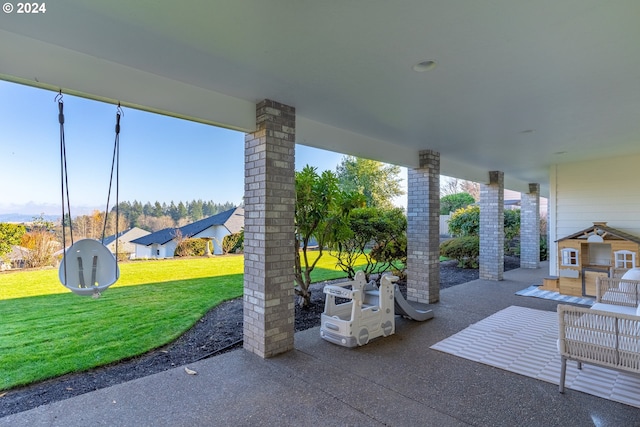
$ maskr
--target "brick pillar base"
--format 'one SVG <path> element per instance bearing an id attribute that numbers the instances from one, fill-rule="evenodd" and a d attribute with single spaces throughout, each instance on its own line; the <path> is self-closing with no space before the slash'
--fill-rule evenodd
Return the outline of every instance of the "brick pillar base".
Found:
<path id="1" fill-rule="evenodd" d="M 521 268 L 539 268 L 540 264 L 540 195 L 539 197 L 540 188 L 539 184 L 529 184 L 529 193 L 523 193 L 521 200 L 521 255 L 521 260 L 520 264 Z"/>
<path id="2" fill-rule="evenodd" d="M 245 258 L 244 273 L 244 348 L 262 357 L 270 357 L 293 349 L 295 311 L 294 307 L 293 268 L 295 260 L 294 220 L 295 206 L 295 109 L 266 99 L 257 105 L 257 131 L 245 136 L 245 235 L 244 254 Z"/>
<path id="3" fill-rule="evenodd" d="M 407 256 L 407 294 L 408 300 L 424 303 L 434 303 L 439 301 L 440 282 L 439 277 L 439 221 L 440 199 L 439 181 L 440 167 L 440 153 L 428 150 L 420 152 L 419 169 L 408 169 Z"/>
<path id="4" fill-rule="evenodd" d="M 489 280 L 503 280 L 504 266 L 504 176 L 503 172 L 493 171 L 489 173 L 489 184 L 480 184 L 480 243 L 479 278 Z"/>

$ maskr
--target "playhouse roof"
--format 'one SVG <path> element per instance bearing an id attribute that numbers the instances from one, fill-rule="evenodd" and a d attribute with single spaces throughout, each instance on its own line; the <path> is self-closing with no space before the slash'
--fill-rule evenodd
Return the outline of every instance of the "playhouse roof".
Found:
<path id="1" fill-rule="evenodd" d="M 565 237 L 557 240 L 557 242 L 572 239 L 582 239 L 586 240 L 591 236 L 598 235 L 604 240 L 625 240 L 640 244 L 640 237 L 635 236 L 608 226 L 607 227 L 606 222 L 594 222 L 592 226 Z"/>

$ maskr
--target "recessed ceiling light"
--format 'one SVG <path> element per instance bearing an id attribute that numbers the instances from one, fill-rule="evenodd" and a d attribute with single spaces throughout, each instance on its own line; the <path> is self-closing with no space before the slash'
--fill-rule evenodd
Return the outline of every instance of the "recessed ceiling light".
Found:
<path id="1" fill-rule="evenodd" d="M 417 63 L 412 68 L 412 69 L 417 72 L 423 72 L 431 70 L 435 68 L 436 64 L 436 62 L 432 60 L 428 60 Z"/>

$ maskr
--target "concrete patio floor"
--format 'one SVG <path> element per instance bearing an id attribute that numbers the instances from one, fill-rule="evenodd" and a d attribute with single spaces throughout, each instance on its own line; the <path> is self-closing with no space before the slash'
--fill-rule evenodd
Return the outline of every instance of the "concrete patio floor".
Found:
<path id="1" fill-rule="evenodd" d="M 295 350 L 266 361 L 242 349 L 189 365 L 198 375 L 188 375 L 182 367 L 40 407 L 0 419 L 0 426 L 250 426 L 263 425 L 376 426 L 640 426 L 640 409 L 570 390 L 560 395 L 558 386 L 446 354 L 429 348 L 433 344 L 502 309 L 512 305 L 555 311 L 557 302 L 528 297 L 515 296 L 515 292 L 542 281 L 548 270 L 545 263 L 540 270 L 519 269 L 505 272 L 503 282 L 477 280 L 441 291 L 441 301 L 433 306 L 435 318 L 423 323 L 397 318 L 395 335 L 375 340 L 363 347 L 348 350 L 320 339 L 318 327 L 295 334 Z"/>

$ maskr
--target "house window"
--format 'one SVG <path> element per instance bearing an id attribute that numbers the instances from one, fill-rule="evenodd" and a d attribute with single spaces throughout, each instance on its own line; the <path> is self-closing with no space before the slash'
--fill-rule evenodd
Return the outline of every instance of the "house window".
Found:
<path id="1" fill-rule="evenodd" d="M 562 255 L 562 265 L 565 266 L 577 266 L 578 264 L 578 250 L 569 248 L 565 248 L 567 249 L 562 249 L 561 253 Z"/>
<path id="2" fill-rule="evenodd" d="M 629 269 L 634 268 L 635 264 L 635 252 L 625 250 L 615 251 L 615 268 L 622 268 Z"/>

